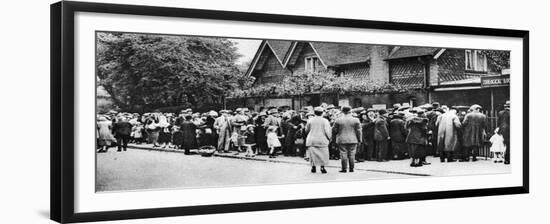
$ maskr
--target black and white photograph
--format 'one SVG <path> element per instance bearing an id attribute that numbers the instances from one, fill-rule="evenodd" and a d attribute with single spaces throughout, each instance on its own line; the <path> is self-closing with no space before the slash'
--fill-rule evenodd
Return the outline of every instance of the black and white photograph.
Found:
<path id="1" fill-rule="evenodd" d="M 204 36 L 96 30 L 95 34 L 96 114 L 95 192 L 107 192 L 252 186 L 413 178 L 417 179 L 511 173 L 511 159 L 516 151 L 510 147 L 510 113 L 513 103 L 510 99 L 510 85 L 517 70 L 510 63 L 511 50 L 501 49 L 459 48 L 448 46 L 417 46 L 397 44 L 330 42 L 287 39 L 257 39 L 242 37 Z"/>
<path id="2" fill-rule="evenodd" d="M 543 2 L 462 0 L 444 2 L 435 0 L 355 1 L 276 0 L 272 1 L 235 0 L 28 0 L 7 2 L 2 9 L 2 109 L 2 211 L 0 223 L 196 224 L 223 223 L 255 224 L 416 223 L 524 223 L 528 220 L 545 220 L 545 206 L 550 200 L 549 153 L 546 132 L 549 83 L 547 79 L 550 36 L 548 7 Z"/>

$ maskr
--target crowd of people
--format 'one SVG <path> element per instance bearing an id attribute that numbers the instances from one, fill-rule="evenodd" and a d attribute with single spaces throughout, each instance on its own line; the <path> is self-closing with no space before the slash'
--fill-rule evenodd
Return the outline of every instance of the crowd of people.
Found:
<path id="1" fill-rule="evenodd" d="M 494 162 L 510 164 L 509 128 L 510 104 L 507 100 L 503 110 L 499 112 L 497 126 L 494 130 L 488 130 L 488 119 L 481 111 L 481 106 L 473 105 L 465 112 L 437 103 L 427 104 L 416 107 L 396 104 L 391 109 L 353 108 L 346 106 L 339 108 L 324 103 L 316 107 L 309 106 L 297 111 L 284 107 L 261 108 L 258 112 L 243 107 L 232 110 L 209 111 L 204 113 L 195 112 L 191 109 L 182 110 L 179 114 L 156 112 L 140 114 L 136 113 L 121 113 L 113 111 L 105 114 L 97 114 L 97 138 L 98 152 L 106 152 L 110 146 L 116 146 L 119 151 L 126 151 L 129 142 L 137 144 L 148 143 L 157 148 L 172 148 L 190 154 L 192 149 L 208 149 L 220 153 L 226 152 L 245 153 L 245 156 L 267 155 L 272 158 L 279 155 L 303 157 L 311 163 L 311 172 L 316 172 L 319 166 L 322 173 L 326 173 L 325 167 L 330 159 L 340 159 L 342 164 L 341 172 L 354 172 L 355 162 L 373 161 L 382 162 L 393 160 L 411 159 L 411 167 L 430 165 L 426 158 L 429 154 L 440 158 L 440 162 L 469 161 L 476 161 L 480 147 L 490 144 Z"/>

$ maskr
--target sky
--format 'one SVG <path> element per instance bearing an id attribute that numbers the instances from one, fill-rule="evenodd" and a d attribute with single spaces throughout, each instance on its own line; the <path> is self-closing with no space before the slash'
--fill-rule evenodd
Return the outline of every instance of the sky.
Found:
<path id="1" fill-rule="evenodd" d="M 237 52 L 243 56 L 239 58 L 237 62 L 239 64 L 243 64 L 252 60 L 261 42 L 261 40 L 246 39 L 228 39 L 236 43 L 236 46 L 238 50 L 239 51 Z"/>

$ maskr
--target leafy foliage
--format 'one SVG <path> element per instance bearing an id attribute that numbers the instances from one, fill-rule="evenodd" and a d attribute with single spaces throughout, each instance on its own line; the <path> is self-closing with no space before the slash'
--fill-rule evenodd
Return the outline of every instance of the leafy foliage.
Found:
<path id="1" fill-rule="evenodd" d="M 480 52 L 488 57 L 487 58 L 493 62 L 495 63 L 493 63 L 499 70 L 506 69 L 510 68 L 510 51 L 492 50 L 484 50 Z"/>
<path id="2" fill-rule="evenodd" d="M 239 89 L 232 92 L 229 96 L 233 98 L 254 97 L 281 96 L 288 96 L 305 94 L 310 93 L 334 93 L 354 95 L 380 93 L 393 93 L 410 91 L 409 89 L 396 85 L 388 83 L 381 84 L 365 79 L 360 80 L 345 76 L 337 76 L 328 70 L 323 72 L 314 72 L 296 73 L 291 75 L 285 76 L 281 82 L 273 83 L 268 83 L 254 86 L 244 89 Z"/>
<path id="3" fill-rule="evenodd" d="M 219 107 L 222 103 L 222 97 L 232 90 L 243 86 L 250 82 L 235 63 L 238 58 L 237 50 L 233 42 L 223 38 L 208 38 L 184 36 L 168 36 L 116 33 L 98 33 L 97 73 L 101 84 L 111 96 L 115 104 L 123 110 L 130 111 L 146 111 L 161 107 L 182 106 L 182 107 L 207 108 Z"/>

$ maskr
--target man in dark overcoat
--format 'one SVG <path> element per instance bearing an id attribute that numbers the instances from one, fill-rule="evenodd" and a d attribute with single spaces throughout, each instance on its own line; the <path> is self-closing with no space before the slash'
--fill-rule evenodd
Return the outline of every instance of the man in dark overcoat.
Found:
<path id="1" fill-rule="evenodd" d="M 389 131 L 391 139 L 391 148 L 392 146 L 393 159 L 404 159 L 407 154 L 408 156 L 407 149 L 405 142 L 405 139 L 407 135 L 407 131 L 405 128 L 404 113 L 400 111 L 395 113 L 392 120 L 390 122 L 389 127 Z"/>
<path id="2" fill-rule="evenodd" d="M 181 147 L 185 150 L 186 155 L 190 154 L 190 149 L 196 148 L 197 146 L 197 142 L 196 133 L 197 127 L 192 121 L 192 115 L 187 114 L 186 116 L 185 114 L 185 119 L 180 125 L 180 129 L 183 134 L 183 143 Z"/>
<path id="3" fill-rule="evenodd" d="M 479 148 L 483 143 L 486 138 L 487 121 L 487 117 L 481 112 L 481 106 L 476 104 L 471 107 L 472 112 L 466 114 L 462 123 L 463 131 L 463 149 L 464 151 L 462 155 L 463 157 L 461 161 L 465 162 L 469 160 L 471 154 L 472 157 L 472 161 L 477 161 L 477 155 Z"/>
<path id="4" fill-rule="evenodd" d="M 376 119 L 376 115 L 373 109 L 368 109 L 363 117 L 362 126 L 362 140 L 364 149 L 365 159 L 365 160 L 370 161 L 375 160 L 376 156 L 375 150 L 374 131 L 374 123 Z"/>
<path id="5" fill-rule="evenodd" d="M 510 101 L 506 101 L 504 105 L 504 110 L 500 111 L 498 114 L 498 125 L 499 131 L 498 131 L 503 137 L 506 148 L 504 159 L 505 159 L 504 164 L 510 164 Z"/>
<path id="6" fill-rule="evenodd" d="M 118 152 L 123 151 L 121 150 L 127 151 L 127 146 L 130 139 L 131 134 L 132 130 L 132 125 L 128 120 L 126 117 L 120 117 L 113 125 L 113 132 L 115 137 L 117 141 Z"/>
<path id="7" fill-rule="evenodd" d="M 377 160 L 378 162 L 382 162 L 387 161 L 388 143 L 390 139 L 389 130 L 388 132 L 387 112 L 385 109 L 381 109 L 378 113 L 379 115 L 376 119 L 374 123 L 374 137 L 377 154 Z"/>

